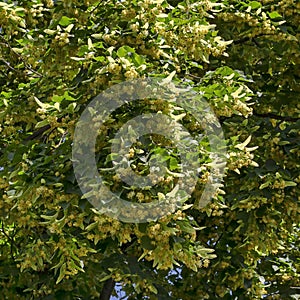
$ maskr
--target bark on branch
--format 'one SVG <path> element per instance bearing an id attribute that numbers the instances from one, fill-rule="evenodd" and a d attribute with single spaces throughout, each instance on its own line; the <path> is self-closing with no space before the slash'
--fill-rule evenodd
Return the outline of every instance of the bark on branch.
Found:
<path id="1" fill-rule="evenodd" d="M 107 279 L 109 280 L 106 280 L 102 289 L 100 296 L 100 300 L 109 300 L 114 289 L 115 285 L 115 281 L 111 278 Z"/>

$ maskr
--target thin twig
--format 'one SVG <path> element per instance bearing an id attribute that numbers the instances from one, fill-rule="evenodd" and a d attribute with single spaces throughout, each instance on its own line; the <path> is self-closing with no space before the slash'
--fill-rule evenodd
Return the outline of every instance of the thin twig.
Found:
<path id="1" fill-rule="evenodd" d="M 3 234 L 6 236 L 9 241 L 10 245 L 10 251 L 12 259 L 15 260 L 15 258 L 13 252 L 13 244 L 14 242 L 12 238 L 7 234 L 5 230 L 3 221 L 1 221 L 1 225 Z"/>
<path id="2" fill-rule="evenodd" d="M 6 41 L 6 39 L 2 36 L 0 34 L 0 38 L 4 41 L 4 44 L 9 48 L 11 52 L 15 54 L 24 64 L 25 68 L 35 74 L 39 76 L 37 77 L 43 77 L 43 75 L 33 69 L 32 68 L 28 62 L 26 62 L 24 58 L 12 48 L 8 41 Z"/>
<path id="3" fill-rule="evenodd" d="M 17 72 L 19 71 L 15 69 L 10 65 L 11 64 L 2 58 L 0 58 L 0 60 L 6 64 L 9 68 L 15 72 Z"/>
<path id="4" fill-rule="evenodd" d="M 94 7 L 90 13 L 91 14 L 101 5 L 103 1 L 99 1 L 99 3 Z"/>

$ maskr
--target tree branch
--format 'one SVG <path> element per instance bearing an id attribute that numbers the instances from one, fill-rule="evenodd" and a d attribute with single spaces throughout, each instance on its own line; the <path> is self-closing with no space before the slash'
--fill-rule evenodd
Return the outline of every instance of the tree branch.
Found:
<path id="1" fill-rule="evenodd" d="M 233 43 L 234 44 L 239 45 L 237 44 L 242 44 L 246 42 L 250 41 L 254 42 L 257 46 L 259 46 L 258 42 L 254 39 L 256 38 L 264 36 L 269 36 L 272 34 L 266 34 L 262 33 L 255 36 L 251 37 L 244 37 L 238 40 L 234 40 Z"/>
<path id="2" fill-rule="evenodd" d="M 49 124 L 46 125 L 40 128 L 35 131 L 29 136 L 24 139 L 24 142 L 28 141 L 33 140 L 42 136 L 45 132 L 51 128 L 51 125 Z M 61 122 L 63 118 L 63 116 L 58 118 L 57 117 L 57 122 Z"/>
<path id="3" fill-rule="evenodd" d="M 300 118 L 286 116 L 282 116 L 271 113 L 259 114 L 261 113 L 253 112 L 253 115 L 258 117 L 269 118 L 275 119 L 278 120 L 292 122 L 296 122 L 300 120 Z"/>
<path id="4" fill-rule="evenodd" d="M 29 136 L 24 139 L 24 141 L 28 141 L 33 140 L 43 135 L 43 133 L 47 131 L 47 130 L 51 128 L 50 124 L 46 125 L 40 128 L 34 132 Z"/>
<path id="5" fill-rule="evenodd" d="M 115 281 L 111 278 L 108 278 L 110 279 L 106 280 L 102 289 L 100 296 L 100 300 L 109 300 L 112 293 L 114 289 L 115 285 Z M 129 248 L 134 244 L 137 239 L 135 236 L 131 241 L 121 246 L 121 252 L 126 255 L 128 253 L 126 253 L 128 249 Z"/>
<path id="6" fill-rule="evenodd" d="M 115 285 L 115 281 L 111 278 L 107 279 L 109 280 L 106 280 L 102 289 L 100 296 L 100 300 L 109 300 L 114 289 Z"/>

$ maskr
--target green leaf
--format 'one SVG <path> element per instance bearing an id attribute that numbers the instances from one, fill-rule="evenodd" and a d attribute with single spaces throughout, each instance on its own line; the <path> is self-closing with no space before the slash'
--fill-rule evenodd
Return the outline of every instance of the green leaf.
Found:
<path id="1" fill-rule="evenodd" d="M 142 233 L 146 233 L 148 225 L 147 223 L 139 223 L 138 226 L 139 231 Z"/>
<path id="2" fill-rule="evenodd" d="M 63 26 L 64 27 L 65 27 L 71 24 L 74 20 L 74 18 L 71 18 L 64 16 L 63 15 L 59 22 L 59 25 Z"/>
<path id="3" fill-rule="evenodd" d="M 249 6 L 253 9 L 257 9 L 261 7 L 262 6 L 261 3 L 260 3 L 257 1 L 251 1 L 249 4 Z"/>
<path id="4" fill-rule="evenodd" d="M 195 230 L 188 222 L 184 221 L 185 222 L 180 222 L 179 225 L 182 231 L 187 232 L 185 233 L 189 233 L 191 234 L 195 232 Z"/>
<path id="5" fill-rule="evenodd" d="M 229 67 L 225 66 L 223 67 L 221 67 L 217 69 L 215 73 L 218 74 L 219 74 L 223 76 L 228 76 L 232 74 L 233 73 L 235 72 Z"/>
<path id="6" fill-rule="evenodd" d="M 74 270 L 75 269 L 84 273 L 85 272 L 80 266 L 76 265 L 76 263 L 72 260 L 70 260 L 69 263 L 69 267 Z"/>
<path id="7" fill-rule="evenodd" d="M 40 128 L 49 124 L 49 122 L 46 118 L 45 120 L 38 122 L 35 126 L 36 129 Z"/>
<path id="8" fill-rule="evenodd" d="M 152 241 L 148 236 L 144 235 L 145 236 L 142 236 L 141 240 L 141 244 L 144 249 L 151 250 L 155 249 L 155 246 L 150 242 Z"/>
<path id="9" fill-rule="evenodd" d="M 99 280 L 99 282 L 103 282 L 111 278 L 112 275 L 108 275 L 103 277 Z"/>
<path id="10" fill-rule="evenodd" d="M 65 91 L 63 96 L 65 100 L 72 101 L 77 100 L 69 94 L 68 91 Z"/>
<path id="11" fill-rule="evenodd" d="M 72 114 L 74 113 L 76 107 L 76 103 L 70 103 L 67 108 L 66 111 Z"/>
<path id="12" fill-rule="evenodd" d="M 135 53 L 133 55 L 133 60 L 136 66 L 137 67 L 143 65 L 145 62 L 144 58 L 141 56 Z"/>
<path id="13" fill-rule="evenodd" d="M 98 222 L 95 222 L 90 224 L 84 229 L 87 231 L 89 231 L 97 227 L 98 226 Z"/>
<path id="14" fill-rule="evenodd" d="M 156 288 L 154 287 L 156 286 L 150 285 L 148 287 L 151 292 L 155 294 L 159 293 L 158 292 Z"/>
<path id="15" fill-rule="evenodd" d="M 269 17 L 272 19 L 276 19 L 280 18 L 281 20 L 282 16 L 277 12 L 276 11 L 268 13 Z"/>
<path id="16" fill-rule="evenodd" d="M 64 96 L 54 95 L 53 94 L 52 101 L 60 103 L 64 98 Z"/>
<path id="17" fill-rule="evenodd" d="M 135 53 L 135 50 L 132 48 L 128 46 L 124 46 L 120 47 L 117 51 L 117 56 L 121 58 L 122 57 L 128 56 L 129 53 L 133 53 L 131 54 Z"/>
<path id="18" fill-rule="evenodd" d="M 105 61 L 105 57 L 103 56 L 97 56 L 99 57 L 94 57 L 94 60 L 101 62 Z"/>
<path id="19" fill-rule="evenodd" d="M 169 168 L 171 171 L 177 170 L 175 169 L 178 169 L 178 162 L 176 158 L 172 157 L 171 156 Z"/>
<path id="20" fill-rule="evenodd" d="M 296 183 L 292 181 L 285 181 L 284 183 L 286 188 L 287 187 L 292 187 L 297 186 L 297 183 Z"/>
<path id="21" fill-rule="evenodd" d="M 60 268 L 60 272 L 58 277 L 56 281 L 56 285 L 57 284 L 62 281 L 66 273 L 66 263 L 63 263 L 61 267 Z"/>
<path id="22" fill-rule="evenodd" d="M 260 185 L 259 189 L 261 190 L 269 186 L 271 183 L 272 182 L 268 181 L 266 182 L 261 185 Z"/>

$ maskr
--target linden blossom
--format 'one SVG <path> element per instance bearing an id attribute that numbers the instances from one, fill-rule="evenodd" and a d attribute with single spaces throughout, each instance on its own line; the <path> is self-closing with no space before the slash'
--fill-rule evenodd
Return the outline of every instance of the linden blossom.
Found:
<path id="1" fill-rule="evenodd" d="M 299 183 L 299 20 L 300 2 L 293 0 L 272 1 L 120 0 L 37 0 L 16 1 L 0 0 L 0 240 L 0 298 L 7 299 L 187 299 L 297 299 L 299 292 Z M 79 172 L 91 198 L 101 201 L 90 202 L 84 196 L 75 177 L 71 152 L 79 117 L 97 95 L 129 79 L 144 79 L 148 77 L 164 81 L 167 85 L 125 87 L 112 96 L 107 92 L 100 105 L 89 111 L 90 121 L 81 140 L 81 152 L 95 162 L 95 168 L 91 170 L 85 162 Z M 142 135 L 119 155 L 124 161 L 111 152 L 114 137 L 132 118 L 148 114 L 167 115 L 155 123 L 148 120 L 139 129 L 152 129 L 157 133 Z M 124 182 L 122 172 L 128 177 L 149 179 L 143 187 Z M 227 147 L 222 147 L 222 136 L 211 133 L 221 127 Z M 125 132 L 123 148 L 136 136 Z M 145 220 L 141 223 L 123 222 L 111 216 L 119 216 L 132 221 Z M 133 103 L 128 100 L 135 95 L 142 100 Z M 108 111 L 115 105 L 122 105 L 113 112 Z M 216 158 L 224 155 L 226 165 Z M 137 122 L 129 131 L 139 127 Z M 209 129 L 213 140 L 207 138 Z M 120 162 L 120 170 L 113 164 Z M 101 125 L 107 112 L 109 116 Z M 196 112 L 203 112 L 197 119 Z M 195 152 L 187 153 L 194 146 Z M 203 193 L 211 196 L 203 199 Z"/>

